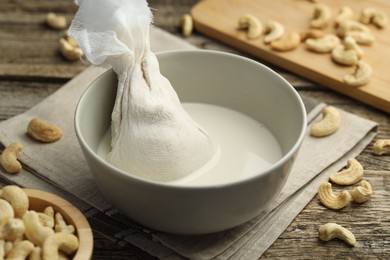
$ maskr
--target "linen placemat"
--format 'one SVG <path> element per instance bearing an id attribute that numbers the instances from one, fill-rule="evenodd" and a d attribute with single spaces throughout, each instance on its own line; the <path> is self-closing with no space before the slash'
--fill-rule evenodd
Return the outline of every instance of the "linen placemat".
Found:
<path id="1" fill-rule="evenodd" d="M 184 257 L 194 259 L 226 258 L 239 259 L 249 259 L 258 258 L 278 237 L 314 196 L 320 183 L 328 178 L 329 174 L 345 166 L 347 159 L 357 156 L 374 137 L 375 123 L 339 109 L 342 125 L 336 133 L 324 138 L 314 138 L 307 134 L 288 179 L 280 195 L 263 214 L 236 228 L 213 234 L 194 236 L 182 236 L 163 233 L 141 226 L 117 212 L 103 197 L 96 187 L 85 161 L 75 135 L 73 121 L 75 108 L 79 98 L 89 84 L 106 70 L 96 67 L 90 67 L 63 86 L 57 91 L 43 101 L 24 113 L 16 116 L 0 123 L 0 142 L 5 146 L 18 140 L 25 147 L 19 158 L 27 171 L 15 175 L 7 174 L 1 169 L 1 177 L 7 181 L 25 187 L 45 190 L 56 194 L 70 201 L 84 213 L 94 230 L 109 238 L 120 245 L 132 244 L 152 255 L 161 258 L 180 259 Z M 36 116 L 59 126 L 64 130 L 64 136 L 60 141 L 49 144 L 41 144 L 33 141 L 25 135 L 28 122 Z M 180 39 L 154 27 L 151 32 L 152 50 L 155 52 L 169 50 L 190 49 L 195 47 Z M 308 113 L 309 122 L 321 119 L 320 111 L 325 105 L 315 100 L 302 96 Z"/>

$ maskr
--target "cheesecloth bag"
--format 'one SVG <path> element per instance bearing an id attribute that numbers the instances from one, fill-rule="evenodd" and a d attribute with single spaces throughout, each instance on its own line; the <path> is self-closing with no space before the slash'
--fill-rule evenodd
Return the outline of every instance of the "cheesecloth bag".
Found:
<path id="1" fill-rule="evenodd" d="M 152 20 L 152 14 L 145 0 L 78 0 L 79 8 L 68 31 L 69 36 L 75 39 L 83 51 L 87 59 L 94 65 L 111 65 L 118 78 L 117 94 L 112 114 L 111 133 L 111 150 L 107 156 L 107 162 L 131 174 L 158 181 L 171 181 L 179 179 L 199 170 L 209 162 L 216 153 L 216 147 L 206 132 L 193 121 L 183 108 L 177 95 L 169 81 L 160 74 L 157 58 L 150 50 L 149 31 Z"/>

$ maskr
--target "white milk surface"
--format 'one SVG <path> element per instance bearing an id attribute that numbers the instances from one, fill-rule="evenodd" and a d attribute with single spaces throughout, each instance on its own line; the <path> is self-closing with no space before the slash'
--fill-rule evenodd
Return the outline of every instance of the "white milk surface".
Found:
<path id="1" fill-rule="evenodd" d="M 282 152 L 278 142 L 271 132 L 267 129 L 259 122 L 246 115 L 227 108 L 214 105 L 198 103 L 183 103 L 183 107 L 198 124 L 207 131 L 210 136 L 219 147 L 218 154 L 203 168 L 184 178 L 169 183 L 176 184 L 182 186 L 198 186 L 219 185 L 246 178 L 254 175 L 269 168 L 280 159 L 282 158 Z M 99 145 L 97 153 L 101 158 L 106 159 L 106 155 L 110 150 L 111 135 L 109 130 L 105 135 Z"/>

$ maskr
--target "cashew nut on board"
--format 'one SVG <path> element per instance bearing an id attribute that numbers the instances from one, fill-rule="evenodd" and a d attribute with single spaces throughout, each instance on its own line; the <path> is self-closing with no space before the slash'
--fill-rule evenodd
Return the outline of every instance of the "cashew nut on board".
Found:
<path id="1" fill-rule="evenodd" d="M 314 39 L 318 39 L 324 37 L 325 35 L 324 31 L 317 29 L 311 29 L 304 31 L 300 33 L 301 41 L 303 42 L 310 38 Z"/>
<path id="2" fill-rule="evenodd" d="M 0 163 L 5 170 L 9 173 L 16 173 L 20 171 L 22 167 L 20 163 L 17 159 L 17 158 L 23 147 L 20 143 L 16 142 L 15 142 L 6 147 L 3 151 L 0 157 Z"/>
<path id="3" fill-rule="evenodd" d="M 318 39 L 316 39 L 310 38 L 305 41 L 307 48 L 312 51 L 319 53 L 327 53 L 331 52 L 333 48 L 340 44 L 340 38 L 333 34 L 328 34 Z"/>
<path id="4" fill-rule="evenodd" d="M 185 37 L 187 37 L 191 35 L 193 31 L 193 20 L 191 15 L 189 14 L 185 14 L 181 16 L 180 25 L 181 25 L 182 35 Z"/>
<path id="5" fill-rule="evenodd" d="M 246 34 L 248 39 L 252 40 L 257 38 L 260 37 L 263 32 L 263 26 L 259 19 L 253 15 L 249 14 L 245 14 L 239 18 L 238 24 L 238 28 L 247 30 L 247 34 Z"/>
<path id="6" fill-rule="evenodd" d="M 322 120 L 318 122 L 312 124 L 310 131 L 310 135 L 314 136 L 315 137 L 322 137 L 330 135 L 337 131 L 339 129 L 341 122 L 340 116 L 338 110 L 332 106 L 327 106 L 322 109 Z"/>
<path id="7" fill-rule="evenodd" d="M 379 28 L 382 29 L 386 26 L 388 20 L 386 14 L 381 11 L 371 7 L 366 7 L 368 8 L 365 8 L 361 11 L 359 19 L 360 22 L 366 24 L 373 24 Z"/>
<path id="8" fill-rule="evenodd" d="M 373 148 L 374 154 L 379 155 L 390 155 L 390 139 L 379 139 L 374 143 Z"/>
<path id="9" fill-rule="evenodd" d="M 285 30 L 283 25 L 280 23 L 276 21 L 271 20 L 266 23 L 266 28 L 265 30 L 266 34 L 264 38 L 264 42 L 268 44 L 269 43 L 278 39 L 281 38 L 284 33 Z"/>
<path id="10" fill-rule="evenodd" d="M 364 53 L 364 52 L 361 47 L 357 44 L 356 40 L 351 36 L 346 36 L 343 44 L 338 46 L 332 50 L 331 55 L 332 59 L 337 63 L 348 66 L 357 64 L 358 62 L 362 57 Z"/>
<path id="11" fill-rule="evenodd" d="M 363 203 L 369 200 L 371 197 L 373 193 L 372 188 L 369 182 L 362 180 L 358 187 L 354 188 L 351 193 L 351 194 L 353 201 L 357 202 L 358 203 Z"/>
<path id="12" fill-rule="evenodd" d="M 27 127 L 27 134 L 34 139 L 43 142 L 48 143 L 53 142 L 59 140 L 62 136 L 63 132 L 60 128 L 54 125 L 48 123 L 38 118 L 33 118 L 29 123 Z"/>
<path id="13" fill-rule="evenodd" d="M 361 45 L 364 45 L 369 46 L 373 44 L 375 40 L 375 38 L 371 33 L 362 31 L 349 31 L 345 33 L 345 37 L 350 37 L 354 38 L 357 43 Z"/>
<path id="14" fill-rule="evenodd" d="M 62 30 L 67 28 L 67 22 L 65 17 L 60 15 L 58 15 L 52 12 L 51 12 L 46 15 L 46 24 L 51 28 L 57 30 Z"/>
<path id="15" fill-rule="evenodd" d="M 321 226 L 320 227 L 318 232 L 319 238 L 323 241 L 328 241 L 334 238 L 337 238 L 342 240 L 354 247 L 356 243 L 356 239 L 352 232 L 338 224 L 334 223 L 328 223 Z"/>
<path id="16" fill-rule="evenodd" d="M 296 32 L 290 32 L 283 35 L 278 39 L 270 43 L 272 49 L 278 51 L 290 51 L 295 49 L 299 46 L 301 41 L 300 36 L 300 34 Z"/>
<path id="17" fill-rule="evenodd" d="M 359 60 L 359 56 L 356 50 L 354 49 L 348 49 L 345 45 L 341 44 L 340 44 L 332 50 L 331 55 L 332 60 L 341 65 L 351 66 L 357 64 Z"/>
<path id="18" fill-rule="evenodd" d="M 344 191 L 340 193 L 337 195 L 334 194 L 331 183 L 327 182 L 325 182 L 320 185 L 318 193 L 321 203 L 326 207 L 330 209 L 341 209 L 348 205 L 350 203 L 351 197 L 351 196 L 348 191 Z"/>
<path id="19" fill-rule="evenodd" d="M 370 29 L 365 25 L 357 21 L 353 20 L 344 20 L 340 21 L 336 30 L 336 32 L 339 37 L 343 37 L 348 33 L 354 31 L 369 33 L 370 33 Z"/>
<path id="20" fill-rule="evenodd" d="M 60 250 L 64 252 L 69 255 L 76 251 L 79 247 L 79 243 L 78 239 L 75 235 L 67 233 L 55 233 L 48 237 L 44 242 L 42 248 L 42 258 L 43 260 L 47 260 L 58 259 L 58 251 Z"/>
<path id="21" fill-rule="evenodd" d="M 347 168 L 339 172 L 331 174 L 330 177 L 330 181 L 336 184 L 343 185 L 351 185 L 356 183 L 362 179 L 364 172 L 364 170 L 362 166 L 356 159 L 352 158 L 347 161 Z"/>
<path id="22" fill-rule="evenodd" d="M 29 201 L 27 196 L 25 192 L 19 187 L 15 185 L 8 185 L 4 187 L 3 186 L 0 196 L 0 198 L 5 200 L 9 202 L 11 205 L 14 211 L 15 217 L 20 218 L 22 218 L 25 213 L 27 212 L 29 205 Z"/>
<path id="23" fill-rule="evenodd" d="M 346 20 L 348 20 L 353 19 L 354 13 L 352 9 L 348 6 L 344 6 L 338 11 L 340 12 L 336 15 L 335 22 L 336 26 L 337 26 L 342 22 Z"/>
<path id="24" fill-rule="evenodd" d="M 331 11 L 329 7 L 323 4 L 316 4 L 314 9 L 313 18 L 310 22 L 310 27 L 313 28 L 322 29 L 328 26 L 332 17 L 332 15 Z"/>
<path id="25" fill-rule="evenodd" d="M 343 81 L 348 85 L 357 87 L 365 85 L 370 81 L 372 73 L 372 69 L 370 65 L 364 61 L 360 60 L 357 64 L 356 68 L 353 74 L 348 74 L 343 77 Z"/>

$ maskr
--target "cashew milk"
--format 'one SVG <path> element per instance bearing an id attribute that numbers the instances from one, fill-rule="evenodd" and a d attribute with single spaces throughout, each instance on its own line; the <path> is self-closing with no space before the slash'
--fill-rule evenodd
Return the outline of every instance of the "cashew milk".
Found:
<path id="1" fill-rule="evenodd" d="M 261 171 L 268 169 L 282 157 L 282 153 L 278 142 L 269 130 L 265 128 L 262 124 L 248 116 L 230 109 L 214 105 L 198 103 L 183 103 L 183 107 L 194 120 L 203 128 L 208 132 L 211 137 L 219 146 L 218 154 L 206 165 L 197 171 L 184 178 L 170 182 L 169 183 L 185 186 L 193 186 L 220 185 L 252 176 Z M 97 153 L 101 157 L 105 160 L 107 154 L 110 150 L 111 135 L 109 130 L 100 142 Z"/>

